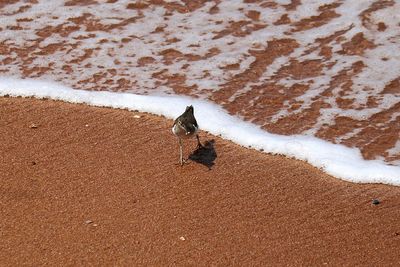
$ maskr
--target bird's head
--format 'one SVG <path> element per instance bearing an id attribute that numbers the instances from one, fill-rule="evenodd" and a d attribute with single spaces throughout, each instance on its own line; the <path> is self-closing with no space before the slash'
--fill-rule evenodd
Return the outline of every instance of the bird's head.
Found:
<path id="1" fill-rule="evenodd" d="M 185 110 L 185 114 L 187 112 L 189 112 L 193 114 L 194 109 L 192 105 L 188 106 L 187 106 Z"/>

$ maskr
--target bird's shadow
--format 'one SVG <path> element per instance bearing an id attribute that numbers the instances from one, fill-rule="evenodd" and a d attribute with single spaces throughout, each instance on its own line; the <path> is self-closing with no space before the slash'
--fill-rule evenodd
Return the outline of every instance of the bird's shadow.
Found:
<path id="1" fill-rule="evenodd" d="M 189 155 L 189 159 L 195 162 L 205 165 L 211 171 L 211 167 L 215 164 L 214 162 L 217 157 L 217 154 L 214 147 L 215 141 L 213 138 L 212 140 L 208 141 L 205 142 L 202 146 L 198 148 Z"/>

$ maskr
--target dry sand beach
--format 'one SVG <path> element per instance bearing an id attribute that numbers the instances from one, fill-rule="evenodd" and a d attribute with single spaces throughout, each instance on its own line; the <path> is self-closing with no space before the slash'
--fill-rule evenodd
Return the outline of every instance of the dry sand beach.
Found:
<path id="1" fill-rule="evenodd" d="M 0 149 L 1 153 L 0 236 L 0 257 L 2 266 L 75 265 L 141 265 L 154 266 L 177 265 L 239 265 L 243 266 L 271 265 L 388 266 L 397 264 L 400 241 L 400 188 L 386 185 L 356 184 L 341 181 L 327 175 L 303 162 L 247 149 L 203 132 L 200 133 L 202 140 L 210 142 L 209 149 L 183 167 L 178 166 L 178 144 L 170 129 L 172 121 L 152 115 L 105 108 L 98 108 L 52 101 L 16 98 L 0 98 Z M 186 146 L 186 155 L 193 151 L 196 142 L 192 141 L 192 147 Z M 373 205 L 372 199 L 379 199 L 381 204 Z"/>

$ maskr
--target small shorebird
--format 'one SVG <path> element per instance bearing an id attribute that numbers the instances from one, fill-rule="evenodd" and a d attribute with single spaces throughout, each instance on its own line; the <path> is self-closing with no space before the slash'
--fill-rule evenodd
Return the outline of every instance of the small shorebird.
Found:
<path id="1" fill-rule="evenodd" d="M 175 120 L 172 128 L 172 132 L 177 136 L 179 140 L 180 152 L 180 162 L 181 166 L 182 166 L 184 162 L 183 157 L 183 147 L 182 138 L 190 138 L 196 135 L 197 140 L 199 149 L 202 145 L 200 142 L 199 137 L 197 133 L 198 129 L 198 125 L 196 120 L 194 116 L 194 109 L 192 105 L 191 106 L 187 106 L 185 112 L 181 115 Z"/>

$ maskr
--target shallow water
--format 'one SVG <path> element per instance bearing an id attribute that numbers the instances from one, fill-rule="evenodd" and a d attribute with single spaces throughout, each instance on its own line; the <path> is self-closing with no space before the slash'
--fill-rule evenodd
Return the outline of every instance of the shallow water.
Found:
<path id="1" fill-rule="evenodd" d="M 365 159 L 382 159 L 391 164 L 400 165 L 400 37 L 400 1 L 295 1 L 278 0 L 274 1 L 143 1 L 139 2 L 110 0 L 106 1 L 27 1 L 0 2 L 0 62 L 0 75 L 21 78 L 32 78 L 56 81 L 73 88 L 96 91 L 120 91 L 153 95 L 180 94 L 213 101 L 231 113 L 256 124 L 272 133 L 288 135 L 300 134 L 311 135 L 333 142 L 360 148 Z"/>

